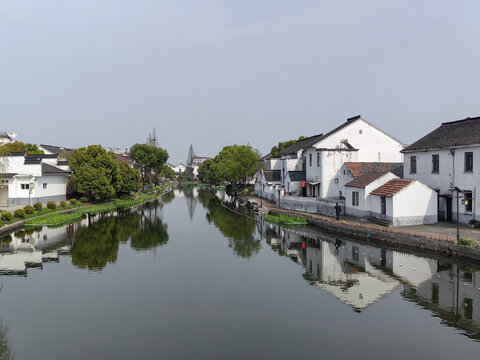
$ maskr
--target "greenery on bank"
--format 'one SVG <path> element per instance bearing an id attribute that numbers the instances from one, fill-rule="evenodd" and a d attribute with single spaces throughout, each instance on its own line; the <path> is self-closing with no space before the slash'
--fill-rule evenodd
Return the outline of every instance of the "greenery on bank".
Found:
<path id="1" fill-rule="evenodd" d="M 39 226 L 37 225 L 46 226 L 51 226 L 65 224 L 65 223 L 75 221 L 83 217 L 83 214 L 77 211 L 75 212 L 66 214 L 54 213 L 28 220 L 25 223 L 26 226 Z"/>
<path id="2" fill-rule="evenodd" d="M 85 204 L 74 202 L 73 203 L 72 199 L 69 204 L 62 205 L 59 207 L 45 207 L 45 209 L 41 203 L 35 203 L 33 207 L 27 205 L 22 209 L 18 209 L 13 213 L 6 211 L 2 211 L 0 214 L 0 227 L 14 223 L 22 220 L 26 220 L 39 217 L 45 215 L 56 212 L 59 210 L 77 209 L 85 206 Z"/>
<path id="3" fill-rule="evenodd" d="M 272 215 L 266 214 L 264 217 L 265 220 L 271 222 L 279 223 L 289 225 L 305 225 L 307 224 L 307 220 L 305 218 L 291 215 L 284 214 L 280 214 Z"/>
<path id="4" fill-rule="evenodd" d="M 201 164 L 198 170 L 198 177 L 202 182 L 218 186 L 227 182 L 233 187 L 240 185 L 246 186 L 249 179 L 254 176 L 258 169 L 258 163 L 260 158 L 260 154 L 258 150 L 253 148 L 249 145 L 234 145 L 224 147 L 220 153 L 212 159 L 207 160 Z"/>
<path id="5" fill-rule="evenodd" d="M 141 189 L 140 174 L 138 170 L 130 167 L 127 163 L 118 163 L 115 153 L 107 151 L 100 145 L 92 145 L 75 150 L 72 152 L 69 164 L 74 176 L 68 181 L 68 188 L 71 192 L 79 194 L 87 194 L 92 198 L 106 199 L 118 196 L 126 195 Z"/>
<path id="6" fill-rule="evenodd" d="M 474 249 L 478 246 L 476 241 L 472 239 L 468 238 L 461 238 L 457 241 L 457 245 L 472 249 Z"/>

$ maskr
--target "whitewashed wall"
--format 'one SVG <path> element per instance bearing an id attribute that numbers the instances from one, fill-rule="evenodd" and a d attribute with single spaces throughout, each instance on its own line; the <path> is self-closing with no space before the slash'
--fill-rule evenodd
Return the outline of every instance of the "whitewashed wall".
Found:
<path id="1" fill-rule="evenodd" d="M 473 147 L 456 148 L 453 156 L 448 149 L 423 151 L 409 153 L 405 154 L 404 169 L 404 176 L 407 178 L 415 179 L 427 185 L 431 188 L 440 191 L 440 194 L 451 194 L 456 197 L 456 193 L 450 191 L 449 189 L 456 186 L 464 190 L 472 191 L 473 202 L 472 205 L 472 212 L 466 212 L 466 205 L 460 204 L 459 211 L 459 218 L 461 223 L 467 223 L 471 218 L 480 219 L 479 208 L 480 210 L 480 198 L 477 187 L 480 182 L 480 146 L 471 146 Z M 464 171 L 465 152 L 473 152 L 473 172 L 469 173 Z M 439 154 L 439 173 L 432 173 L 432 155 Z M 417 173 L 411 173 L 410 168 L 410 157 L 415 156 L 417 160 Z M 446 200 L 441 197 L 439 207 L 442 212 L 446 211 Z M 452 202 L 452 211 L 453 219 L 456 219 L 456 199 L 454 198 Z"/>

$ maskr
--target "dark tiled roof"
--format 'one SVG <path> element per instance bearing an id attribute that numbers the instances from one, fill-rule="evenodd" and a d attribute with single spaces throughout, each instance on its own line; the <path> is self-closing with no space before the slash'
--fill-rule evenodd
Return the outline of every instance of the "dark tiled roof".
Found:
<path id="1" fill-rule="evenodd" d="M 57 163 L 57 165 L 68 165 L 68 161 L 66 160 L 58 160 Z"/>
<path id="2" fill-rule="evenodd" d="M 11 178 L 15 176 L 16 175 L 18 174 L 16 173 L 1 173 L 0 175 L 0 179 L 3 178 Z"/>
<path id="3" fill-rule="evenodd" d="M 345 164 L 348 168 L 355 179 L 372 173 L 382 173 L 390 172 L 394 173 L 397 177 L 403 177 L 403 163 L 398 163 L 376 162 L 346 162 Z"/>
<path id="4" fill-rule="evenodd" d="M 46 163 L 42 163 L 42 175 L 70 175 L 70 172 L 61 169 Z"/>
<path id="5" fill-rule="evenodd" d="M 281 180 L 281 171 L 279 170 L 264 170 L 263 173 L 264 171 L 265 180 L 271 182 L 280 182 Z"/>
<path id="6" fill-rule="evenodd" d="M 24 162 L 25 165 L 38 164 L 40 164 L 42 161 L 42 159 L 36 158 L 32 158 L 28 159 L 26 158 Z"/>
<path id="7" fill-rule="evenodd" d="M 459 146 L 465 146 L 477 144 L 480 144 L 480 117 L 476 117 L 450 122 L 446 122 L 436 129 L 412 144 L 403 150 L 405 152 L 418 150 L 422 150 L 442 148 L 447 148 Z"/>
<path id="8" fill-rule="evenodd" d="M 371 192 L 372 195 L 377 195 L 382 196 L 391 197 L 400 191 L 404 188 L 411 184 L 414 180 L 410 179 L 393 179 L 388 182 Z"/>
<path id="9" fill-rule="evenodd" d="M 294 154 L 296 155 L 298 151 L 313 145 L 319 141 L 323 136 L 323 134 L 318 134 L 320 135 L 315 135 L 302 140 L 300 140 L 284 149 L 284 150 L 278 153 L 276 157 L 279 157 Z"/>
<path id="10" fill-rule="evenodd" d="M 9 156 L 25 156 L 26 153 L 24 152 L 12 152 L 7 155 Z"/>
<path id="11" fill-rule="evenodd" d="M 291 181 L 305 181 L 306 179 L 306 171 L 288 171 L 288 175 Z"/>
<path id="12" fill-rule="evenodd" d="M 379 172 L 377 173 L 372 173 L 358 177 L 351 181 L 346 184 L 345 185 L 345 186 L 350 187 L 364 188 L 371 183 L 386 174 L 384 173 Z"/>
<path id="13" fill-rule="evenodd" d="M 60 154 L 64 151 L 61 147 L 57 146 L 48 145 L 44 144 L 41 144 L 40 146 L 50 152 L 54 154 Z"/>
<path id="14" fill-rule="evenodd" d="M 265 161 L 273 157 L 272 156 L 272 155 L 273 154 L 269 153 L 260 158 L 260 161 Z"/>
<path id="15" fill-rule="evenodd" d="M 26 159 L 36 159 L 53 158 L 57 158 L 58 156 L 58 154 L 27 154 L 26 157 Z"/>

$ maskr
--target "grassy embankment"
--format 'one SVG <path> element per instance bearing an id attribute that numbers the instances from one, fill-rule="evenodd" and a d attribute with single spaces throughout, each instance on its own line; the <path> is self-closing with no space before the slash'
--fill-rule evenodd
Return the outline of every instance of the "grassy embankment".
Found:
<path id="1" fill-rule="evenodd" d="M 85 204 L 75 205 L 67 205 L 56 209 L 63 210 L 76 207 L 84 207 L 76 210 L 75 212 L 67 214 L 60 214 L 57 212 L 51 213 L 56 210 L 47 209 L 51 211 L 42 213 L 43 210 L 32 216 L 25 221 L 25 226 L 34 226 L 43 225 L 54 226 L 64 224 L 68 222 L 76 221 L 81 218 L 87 213 L 91 215 L 125 209 L 135 206 L 154 199 L 159 196 L 157 194 L 140 194 L 139 196 L 133 199 L 116 199 L 112 202 L 94 205 L 89 206 Z M 163 193 L 168 188 L 166 187 L 159 189 L 159 194 Z M 16 218 L 13 222 L 18 220 Z"/>
<path id="2" fill-rule="evenodd" d="M 307 225 L 307 221 L 305 218 L 289 215 L 283 214 L 280 214 L 276 215 L 265 215 L 264 218 L 266 221 L 288 225 Z"/>

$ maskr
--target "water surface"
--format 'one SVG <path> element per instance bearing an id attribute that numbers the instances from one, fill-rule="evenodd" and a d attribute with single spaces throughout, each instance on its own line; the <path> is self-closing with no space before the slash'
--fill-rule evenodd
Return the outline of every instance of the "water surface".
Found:
<path id="1" fill-rule="evenodd" d="M 65 227 L 35 229 L 2 238 L 0 260 L 1 283 L 0 300 L 0 351 L 4 358 L 29 359 L 197 359 L 294 358 L 369 359 L 381 357 L 390 359 L 421 358 L 449 359 L 453 357 L 474 358 L 480 351 L 480 274 L 476 268 L 444 258 L 431 258 L 324 234 L 312 228 L 284 228 L 238 215 L 222 207 L 223 194 L 188 188 L 170 193 L 163 200 L 126 213 L 101 216 Z"/>

